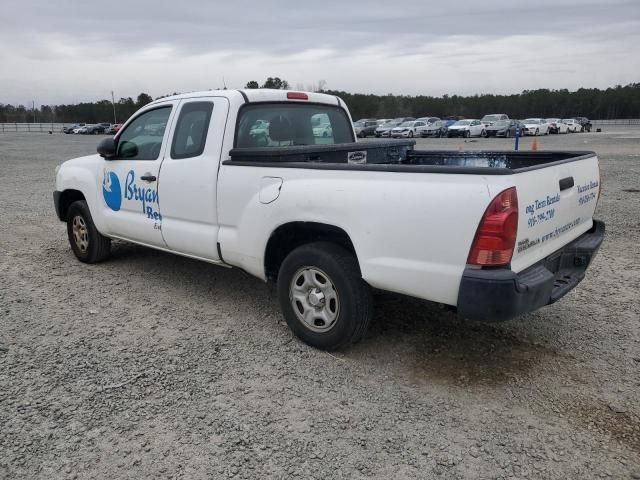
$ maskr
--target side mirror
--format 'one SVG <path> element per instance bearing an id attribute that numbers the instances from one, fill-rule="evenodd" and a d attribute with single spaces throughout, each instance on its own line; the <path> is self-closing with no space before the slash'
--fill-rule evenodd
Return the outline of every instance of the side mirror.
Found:
<path id="1" fill-rule="evenodd" d="M 113 137 L 109 137 L 102 140 L 99 144 L 97 148 L 97 152 L 99 155 L 107 160 L 114 158 L 116 155 L 117 145 Z"/>

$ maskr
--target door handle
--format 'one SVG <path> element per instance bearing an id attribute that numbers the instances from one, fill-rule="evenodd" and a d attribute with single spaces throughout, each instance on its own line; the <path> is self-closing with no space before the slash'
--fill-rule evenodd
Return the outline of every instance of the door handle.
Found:
<path id="1" fill-rule="evenodd" d="M 140 177 L 141 180 L 149 182 L 153 182 L 156 181 L 156 176 L 152 175 L 149 173 L 146 174 Z"/>
<path id="2" fill-rule="evenodd" d="M 571 177 L 567 177 L 562 179 L 559 181 L 559 185 L 560 191 L 562 191 L 573 187 L 574 185 L 574 179 L 571 175 Z"/>

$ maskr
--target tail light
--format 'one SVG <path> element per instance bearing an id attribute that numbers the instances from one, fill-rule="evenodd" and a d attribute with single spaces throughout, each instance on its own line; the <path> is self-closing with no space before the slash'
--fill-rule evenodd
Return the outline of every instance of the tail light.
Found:
<path id="1" fill-rule="evenodd" d="M 515 186 L 503 191 L 494 198 L 486 210 L 479 224 L 468 258 L 467 263 L 471 265 L 484 266 L 502 266 L 507 265 L 511 262 L 517 236 L 518 216 L 518 207 L 517 192 Z"/>

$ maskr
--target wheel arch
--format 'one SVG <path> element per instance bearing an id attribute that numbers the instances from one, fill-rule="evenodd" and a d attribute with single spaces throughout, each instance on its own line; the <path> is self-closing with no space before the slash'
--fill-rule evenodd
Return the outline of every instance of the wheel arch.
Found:
<path id="1" fill-rule="evenodd" d="M 67 215 L 70 205 L 76 201 L 82 200 L 86 201 L 86 197 L 81 191 L 74 189 L 67 189 L 62 191 L 59 197 L 58 204 L 58 216 L 61 221 L 67 221 Z"/>
<path id="2" fill-rule="evenodd" d="M 265 277 L 271 281 L 275 281 L 282 263 L 288 254 L 296 248 L 306 244 L 321 241 L 326 241 L 337 244 L 354 255 L 358 262 L 358 257 L 353 243 L 347 232 L 341 228 L 333 225 L 316 222 L 292 221 L 277 227 L 271 234 L 265 248 L 264 263 Z"/>

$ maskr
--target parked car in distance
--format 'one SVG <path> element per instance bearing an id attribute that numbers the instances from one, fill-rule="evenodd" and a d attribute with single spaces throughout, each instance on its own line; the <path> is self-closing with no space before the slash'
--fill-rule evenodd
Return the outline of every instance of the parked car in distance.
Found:
<path id="1" fill-rule="evenodd" d="M 430 137 L 439 138 L 447 136 L 447 120 L 438 120 L 417 129 L 417 136 L 424 138 Z"/>
<path id="2" fill-rule="evenodd" d="M 375 136 L 379 138 L 382 137 L 390 137 L 390 131 L 394 128 L 398 126 L 403 122 L 392 120 L 376 128 L 375 132 Z"/>
<path id="3" fill-rule="evenodd" d="M 365 138 L 371 135 L 375 135 L 375 131 L 379 126 L 376 120 L 369 120 L 365 121 L 359 121 L 354 124 L 354 128 L 356 135 L 360 138 Z"/>
<path id="4" fill-rule="evenodd" d="M 91 125 L 87 125 L 86 127 L 87 131 L 82 133 L 91 134 L 104 134 L 106 130 L 105 126 L 102 124 L 95 124 Z"/>
<path id="5" fill-rule="evenodd" d="M 332 124 L 326 123 L 318 125 L 319 126 L 313 127 L 313 133 L 315 137 L 329 137 L 333 136 L 333 133 L 331 125 Z"/>
<path id="6" fill-rule="evenodd" d="M 392 119 L 379 119 L 377 120 L 376 120 L 379 126 L 381 126 L 394 120 Z"/>
<path id="7" fill-rule="evenodd" d="M 580 132 L 582 131 L 582 127 L 579 122 L 572 118 L 568 118 L 570 119 L 562 119 L 562 123 L 563 122 L 567 125 L 569 134 L 570 133 L 575 133 Z"/>
<path id="8" fill-rule="evenodd" d="M 588 118 L 584 117 L 575 117 L 575 119 L 582 127 L 582 131 L 586 132 L 590 132 L 592 128 L 592 124 Z"/>
<path id="9" fill-rule="evenodd" d="M 549 118 L 545 120 L 549 125 L 549 134 L 568 134 L 568 127 L 566 123 L 564 123 L 561 119 L 557 118 Z"/>
<path id="10" fill-rule="evenodd" d="M 519 123 L 515 120 L 506 120 L 505 119 L 501 120 L 493 121 L 491 125 L 485 127 L 487 137 L 511 137 L 516 135 Z"/>
<path id="11" fill-rule="evenodd" d="M 63 133 L 68 134 L 78 133 L 74 131 L 86 125 L 84 124 L 86 123 L 76 123 L 71 125 L 63 127 Z"/>
<path id="12" fill-rule="evenodd" d="M 531 118 L 521 121 L 524 125 L 524 131 L 523 136 L 526 135 L 534 136 L 543 135 L 548 135 L 549 131 L 549 125 L 544 119 L 538 118 Z"/>
<path id="13" fill-rule="evenodd" d="M 464 120 L 459 120 L 448 127 L 447 133 L 447 137 L 463 137 L 467 138 L 472 137 L 486 136 L 486 132 L 485 125 L 480 120 L 474 119 L 466 119 Z"/>
<path id="14" fill-rule="evenodd" d="M 115 134 L 119 131 L 122 126 L 122 124 L 112 124 L 110 128 L 104 133 L 106 133 L 110 135 L 114 135 Z"/>
<path id="15" fill-rule="evenodd" d="M 74 129 L 73 128 L 73 133 L 76 134 L 86 134 L 88 130 L 88 127 L 92 126 L 84 124 L 83 126 L 80 126 Z"/>
<path id="16" fill-rule="evenodd" d="M 269 133 L 269 123 L 265 120 L 261 120 L 259 119 L 253 124 L 249 132 L 249 136 L 260 137 L 267 137 Z"/>
<path id="17" fill-rule="evenodd" d="M 426 125 L 426 122 L 422 121 L 415 120 L 413 121 L 407 121 L 402 123 L 396 127 L 391 130 L 390 136 L 396 138 L 412 138 L 417 136 L 417 129 Z"/>
<path id="18" fill-rule="evenodd" d="M 503 120 L 509 120 L 509 117 L 505 114 L 490 114 L 483 116 L 481 120 L 480 120 L 485 126 L 489 126 L 493 124 L 495 122 Z"/>

